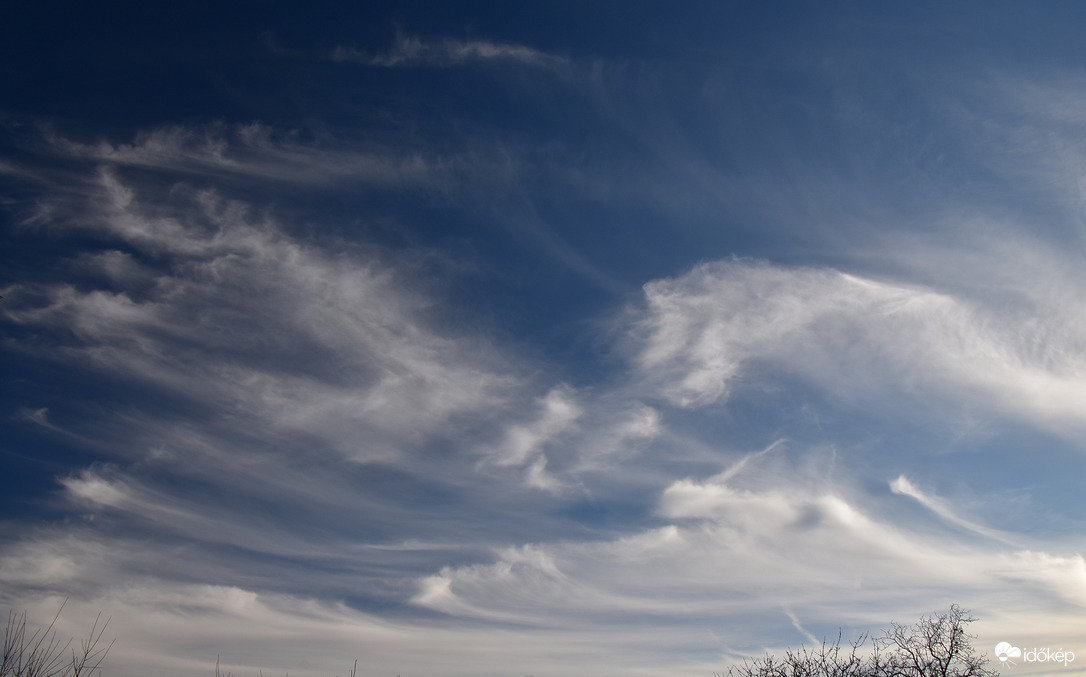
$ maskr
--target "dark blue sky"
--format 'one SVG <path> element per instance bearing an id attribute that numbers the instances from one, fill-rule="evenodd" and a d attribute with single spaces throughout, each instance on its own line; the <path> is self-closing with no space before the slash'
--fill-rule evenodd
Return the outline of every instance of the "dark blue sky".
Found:
<path id="1" fill-rule="evenodd" d="M 1086 170 L 1086 70 L 1081 35 L 1086 10 L 1074 3 L 340 3 L 320 6 L 270 2 L 186 5 L 22 3 L 0 9 L 0 465 L 0 599 L 45 621 L 67 597 L 61 631 L 77 635 L 98 610 L 113 617 L 113 675 L 206 675 L 216 655 L 233 674 L 342 675 L 356 655 L 369 675 L 708 675 L 750 655 L 908 621 L 957 603 L 976 613 L 979 651 L 999 643 L 1079 649 L 1086 584 L 1080 480 L 1086 470 L 1086 275 L 1082 272 Z M 1034 665 L 1029 674 L 1077 669 Z"/>

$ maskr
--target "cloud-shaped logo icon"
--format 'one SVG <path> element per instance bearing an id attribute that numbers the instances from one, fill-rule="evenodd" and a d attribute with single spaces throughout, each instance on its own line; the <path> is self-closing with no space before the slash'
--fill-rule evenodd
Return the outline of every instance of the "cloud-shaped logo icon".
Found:
<path id="1" fill-rule="evenodd" d="M 1022 652 L 1020 648 L 1013 646 L 1007 642 L 1001 642 L 996 645 L 995 650 L 996 655 L 1000 661 L 1006 663 L 1011 658 L 1016 658 L 1021 656 Z M 1014 664 L 1012 660 L 1010 664 Z"/>

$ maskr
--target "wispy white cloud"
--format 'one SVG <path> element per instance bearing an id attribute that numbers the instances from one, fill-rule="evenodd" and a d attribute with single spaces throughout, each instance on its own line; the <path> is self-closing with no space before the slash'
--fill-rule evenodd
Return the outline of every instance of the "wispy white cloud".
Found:
<path id="1" fill-rule="evenodd" d="M 91 211 L 81 214 L 80 225 L 167 264 L 153 272 L 116 249 L 81 259 L 80 266 L 96 265 L 116 283 L 138 274 L 153 275 L 155 284 L 148 290 L 79 289 L 62 283 L 13 292 L 8 317 L 23 326 L 73 330 L 81 344 L 60 349 L 66 359 L 144 381 L 226 411 L 253 416 L 260 427 L 316 433 L 345 455 L 361 459 L 386 457 L 407 437 L 422 439 L 438 421 L 498 404 L 498 394 L 511 383 L 494 351 L 478 350 L 478 344 L 449 338 L 426 328 L 425 297 L 409 290 L 400 273 L 380 262 L 332 255 L 298 243 L 267 218 L 255 218 L 246 204 L 224 199 L 212 191 L 191 192 L 175 206 L 148 205 L 110 170 L 100 172 Z M 46 299 L 43 305 L 19 302 L 32 294 Z M 27 344 L 26 349 L 37 352 L 48 348 Z"/>
<path id="2" fill-rule="evenodd" d="M 1003 315 L 978 302 L 922 288 L 867 279 L 829 269 L 790 269 L 757 262 L 735 261 L 702 264 L 683 276 L 645 285 L 646 308 L 635 324 L 643 336 L 635 360 L 647 379 L 679 406 L 696 407 L 727 399 L 742 375 L 767 364 L 801 376 L 857 403 L 876 391 L 886 397 L 905 393 L 954 398 L 964 406 L 980 406 L 1066 430 L 1078 430 L 1086 412 L 1080 403 L 1086 402 L 1086 331 L 1076 320 L 1023 315 L 1036 308 Z"/>
<path id="3" fill-rule="evenodd" d="M 872 516 L 855 502 L 831 491 L 818 491 L 772 474 L 770 484 L 766 469 L 749 468 L 751 489 L 738 482 L 682 480 L 674 482 L 660 497 L 661 514 L 677 522 L 611 541 L 542 543 L 501 551 L 495 564 L 450 568 L 422 581 L 414 603 L 468 620 L 523 624 L 541 628 L 573 621 L 583 631 L 597 637 L 600 625 L 618 623 L 634 633 L 641 622 L 659 629 L 654 641 L 660 654 L 681 646 L 697 627 L 727 638 L 729 649 L 750 655 L 761 652 L 765 636 L 782 636 L 780 625 L 793 627 L 808 641 L 841 628 L 864 627 L 879 623 L 871 608 L 936 608 L 949 599 L 971 606 L 997 627 L 1013 626 L 1017 614 L 1030 612 L 1029 594 L 1057 597 L 1062 605 L 1030 632 L 1073 642 L 1064 625 L 1081 607 L 1081 558 L 1027 550 L 1005 551 L 1002 542 L 963 543 L 953 534 L 936 535 L 921 525 L 916 531 Z M 817 630 L 800 625 L 798 617 L 817 618 Z M 706 636 L 700 651 L 723 651 Z M 784 611 L 777 616 L 765 613 L 767 605 Z"/>
<path id="4" fill-rule="evenodd" d="M 793 612 L 786 610 L 786 614 L 798 632 L 805 637 L 808 642 L 813 646 L 817 646 L 820 642 L 820 640 L 805 629 L 802 625 L 799 619 Z"/>
<path id="5" fill-rule="evenodd" d="M 0 175 L 5 175 L 16 178 L 35 181 L 40 179 L 37 172 L 32 169 L 21 166 L 17 164 L 0 158 Z"/>
<path id="6" fill-rule="evenodd" d="M 93 144 L 76 141 L 51 131 L 47 140 L 55 150 L 69 157 L 127 167 L 163 170 L 194 175 L 258 179 L 298 184 L 322 185 L 343 182 L 357 182 L 383 186 L 416 185 L 430 182 L 433 160 L 402 149 L 375 149 L 370 152 L 319 147 L 301 142 L 291 133 L 280 134 L 260 123 L 229 126 L 221 124 L 198 127 L 184 126 L 162 127 L 141 133 L 130 143 L 114 143 L 104 140 Z"/>
<path id="7" fill-rule="evenodd" d="M 391 49 L 384 54 L 370 54 L 355 47 L 339 46 L 333 51 L 331 58 L 335 61 L 359 63 L 371 66 L 388 67 L 428 66 L 449 67 L 473 63 L 502 62 L 551 69 L 567 67 L 570 63 L 568 59 L 522 45 L 506 44 L 480 40 L 464 41 L 447 38 L 436 41 L 425 41 L 417 36 L 399 35 Z"/>
<path id="8" fill-rule="evenodd" d="M 538 404 L 539 412 L 535 420 L 529 423 L 512 426 L 505 434 L 505 438 L 496 453 L 495 463 L 499 465 L 521 465 L 535 459 L 541 452 L 543 446 L 552 438 L 561 433 L 574 423 L 581 414 L 581 409 L 576 403 L 569 387 L 559 387 L 551 390 Z"/>
<path id="9" fill-rule="evenodd" d="M 901 475 L 890 483 L 891 490 L 895 493 L 910 497 L 946 521 L 967 530 L 1010 545 L 1014 545 L 1013 540 L 1006 534 L 973 522 L 957 515 L 945 501 L 935 496 L 929 495 L 917 487 L 905 476 Z"/>
<path id="10" fill-rule="evenodd" d="M 66 478 L 60 481 L 71 496 L 78 500 L 85 501 L 96 506 L 121 507 L 134 501 L 130 491 L 122 484 L 111 481 L 92 471 L 84 471 L 79 476 Z M 145 504 L 136 506 L 140 511 L 150 507 Z"/>
<path id="11" fill-rule="evenodd" d="M 180 182 L 215 185 L 219 192 L 254 189 L 272 181 L 302 189 L 331 189 L 353 185 L 376 191 L 405 191 L 444 209 L 462 210 L 482 228 L 500 229 L 536 255 L 549 257 L 611 294 L 626 293 L 628 287 L 573 247 L 541 216 L 525 185 L 523 156 L 537 154 L 538 148 L 492 140 L 462 139 L 456 144 L 424 145 L 419 141 L 420 131 L 405 122 L 388 133 L 350 142 L 334 139 L 302 140 L 298 134 L 255 123 L 234 125 L 166 126 L 141 131 L 129 142 L 100 141 L 93 143 L 73 139 L 47 128 L 45 142 L 58 159 L 70 164 L 75 159 L 97 164 L 98 185 L 88 185 L 84 172 L 67 170 L 52 175 L 35 170 L 20 178 L 33 179 L 44 196 L 24 220 L 26 225 L 55 226 L 83 210 L 87 202 L 114 201 L 114 208 L 123 208 L 132 184 L 162 192 L 181 188 Z M 389 217 L 384 214 L 374 217 L 383 221 Z"/>
<path id="12" fill-rule="evenodd" d="M 48 407 L 44 407 L 36 409 L 23 408 L 19 413 L 20 418 L 34 423 L 42 427 L 51 428 L 55 427 L 48 421 Z"/>
<path id="13" fill-rule="evenodd" d="M 538 384 L 511 355 L 474 329 L 439 318 L 440 291 L 423 283 L 419 260 L 408 255 L 395 259 L 346 243 L 302 241 L 284 224 L 248 203 L 176 182 L 177 157 L 166 157 L 161 164 L 130 157 L 82 175 L 74 171 L 42 196 L 36 223 L 57 234 L 90 238 L 98 245 L 61 265 L 60 280 L 20 282 L 5 289 L 4 318 L 25 332 L 7 347 L 124 385 L 145 400 L 140 406 L 97 417 L 68 432 L 107 461 L 58 477 L 62 505 L 83 518 L 82 526 L 15 535 L 3 549 L 1 594 L 12 600 L 19 590 L 51 590 L 97 600 L 108 609 L 135 612 L 124 591 L 141 584 L 152 598 L 183 580 L 237 590 L 290 588 L 324 600 L 361 595 L 399 605 L 411 595 L 412 577 L 431 571 L 435 562 L 486 558 L 487 548 L 556 519 L 535 513 L 523 496 L 523 484 L 558 493 L 567 483 L 547 462 L 548 445 L 570 428 L 582 411 L 573 389 Z M 477 470 L 478 450 L 494 440 L 508 442 L 522 476 L 511 482 Z M 47 420 L 41 406 L 23 417 L 40 426 Z M 434 504 L 440 505 L 444 520 L 433 520 Z M 216 610 L 199 609 L 194 616 L 216 616 Z"/>

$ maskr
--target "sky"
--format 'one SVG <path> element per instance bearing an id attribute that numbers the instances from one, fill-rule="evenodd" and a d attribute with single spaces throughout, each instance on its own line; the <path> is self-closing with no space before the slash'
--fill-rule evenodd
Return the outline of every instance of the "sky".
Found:
<path id="1" fill-rule="evenodd" d="M 115 642 L 103 674 L 125 677 L 214 675 L 335 675 L 426 677 L 708 677 L 750 657 L 882 629 L 959 605 L 974 614 L 975 647 L 1006 675 L 1081 674 L 1086 662 L 1086 104 L 1086 6 L 1077 3 L 945 2 L 888 3 L 692 2 L 6 3 L 0 22 L 0 603 L 45 624 L 64 602 L 58 632 L 81 638 L 100 611 Z M 999 663 L 992 649 L 999 642 L 1079 653 L 1071 664 Z"/>

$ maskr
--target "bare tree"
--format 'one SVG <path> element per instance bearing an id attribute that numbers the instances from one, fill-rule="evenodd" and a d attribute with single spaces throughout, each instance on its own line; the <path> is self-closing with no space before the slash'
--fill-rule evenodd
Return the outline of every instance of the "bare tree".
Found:
<path id="1" fill-rule="evenodd" d="M 10 611 L 5 629 L 0 662 L 0 677 L 90 677 L 95 671 L 100 669 L 113 643 L 102 646 L 102 638 L 109 621 L 101 624 L 101 614 L 96 619 L 87 639 L 81 640 L 78 648 L 72 646 L 72 639 L 62 643 L 54 628 L 64 604 L 47 626 L 27 635 L 27 617 L 25 611 L 20 616 Z"/>
<path id="2" fill-rule="evenodd" d="M 782 657 L 767 655 L 761 659 L 749 660 L 729 669 L 727 677 L 998 677 L 998 673 L 987 668 L 987 659 L 977 655 L 971 643 L 975 637 L 966 631 L 966 625 L 977 620 L 954 604 L 947 612 L 922 618 L 912 627 L 892 623 L 892 627 L 872 642 L 869 650 L 862 649 L 870 637 L 866 633 L 843 647 L 840 634 L 835 642 L 823 642 L 819 648 L 802 647 L 797 651 L 787 650 Z"/>
<path id="3" fill-rule="evenodd" d="M 884 652 L 880 656 L 885 662 L 878 674 L 890 677 L 995 677 L 997 673 L 986 668 L 987 658 L 976 654 L 971 642 L 975 637 L 966 631 L 966 625 L 977 620 L 957 605 L 952 605 L 948 612 L 923 618 L 910 628 L 895 623 L 878 642 Z"/>

